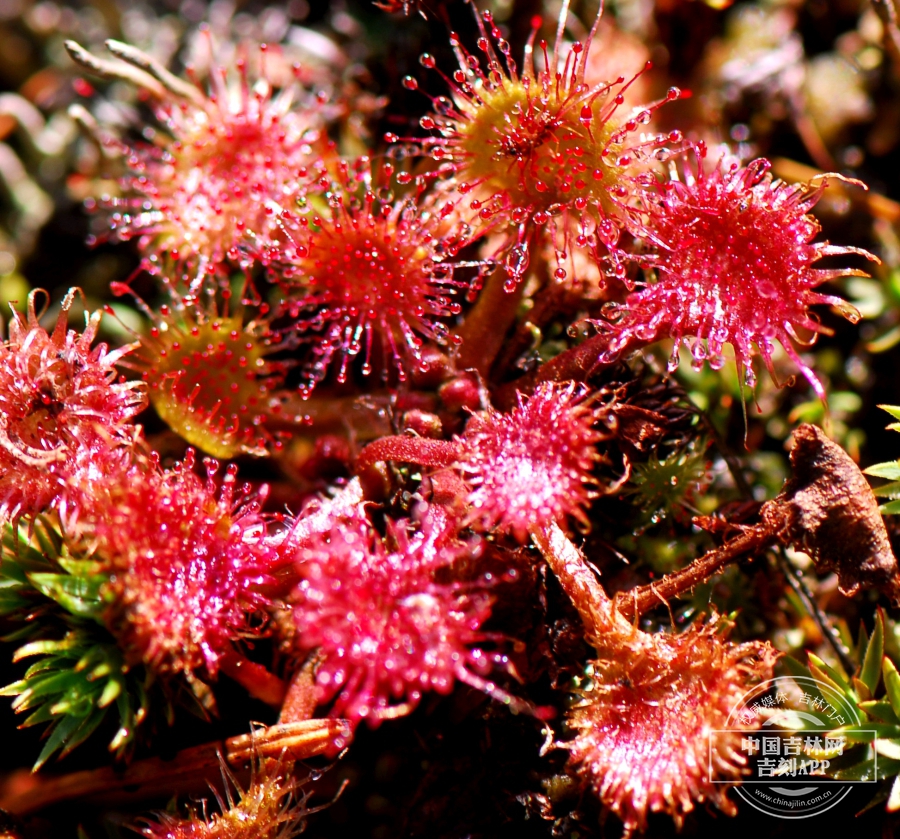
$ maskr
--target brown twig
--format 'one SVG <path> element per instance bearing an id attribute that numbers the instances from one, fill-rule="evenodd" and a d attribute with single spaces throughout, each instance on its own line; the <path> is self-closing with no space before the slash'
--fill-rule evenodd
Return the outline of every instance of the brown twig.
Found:
<path id="1" fill-rule="evenodd" d="M 615 603 L 620 613 L 633 620 L 658 605 L 667 604 L 671 599 L 691 590 L 722 570 L 729 564 L 748 554 L 757 553 L 777 541 L 777 537 L 772 528 L 764 525 L 757 525 L 746 529 L 736 538 L 698 558 L 684 569 L 667 575 L 660 580 L 634 589 L 616 596 Z"/>
<path id="2" fill-rule="evenodd" d="M 854 673 L 855 667 L 837 631 L 822 609 L 817 604 L 801 573 L 792 566 L 786 555 L 784 546 L 779 546 L 776 555 L 776 560 L 789 584 L 819 628 L 823 635 L 834 651 L 847 673 Z M 739 491 L 748 502 L 753 498 L 751 489 L 737 460 L 728 448 L 706 412 L 700 411 L 701 420 L 711 435 L 713 442 L 726 463 Z"/>
<path id="3" fill-rule="evenodd" d="M 201 791 L 219 777 L 221 761 L 229 768 L 238 771 L 258 757 L 280 758 L 284 755 L 294 760 L 303 760 L 325 753 L 340 739 L 349 739 L 349 725 L 343 720 L 317 719 L 289 724 L 280 724 L 228 739 L 182 750 L 171 760 L 151 758 L 133 763 L 123 771 L 106 767 L 59 776 L 35 774 L 22 770 L 9 777 L 0 789 L 0 808 L 18 816 L 24 816 L 65 801 L 100 799 L 109 807 L 136 801 Z"/>

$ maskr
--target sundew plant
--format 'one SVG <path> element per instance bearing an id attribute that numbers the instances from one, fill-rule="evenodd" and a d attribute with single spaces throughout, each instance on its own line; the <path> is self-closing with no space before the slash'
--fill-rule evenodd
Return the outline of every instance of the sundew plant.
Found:
<path id="1" fill-rule="evenodd" d="M 900 805 L 900 581 L 894 548 L 900 535 L 900 387 L 900 11 L 885 0 L 442 0 L 47 2 L 0 5 L 0 708 L 0 838 L 288 839 L 295 836 L 573 837 L 694 836 L 746 826 L 785 836 L 802 814 L 811 829 L 896 832 Z"/>

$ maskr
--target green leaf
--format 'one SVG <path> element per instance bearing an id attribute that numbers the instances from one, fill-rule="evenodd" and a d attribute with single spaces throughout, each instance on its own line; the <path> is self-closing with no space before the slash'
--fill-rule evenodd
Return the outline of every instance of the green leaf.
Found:
<path id="1" fill-rule="evenodd" d="M 58 669 L 59 662 L 63 656 L 48 655 L 43 658 L 41 658 L 31 664 L 25 674 L 25 679 L 30 679 L 40 673 L 53 669 Z"/>
<path id="2" fill-rule="evenodd" d="M 888 812 L 894 812 L 900 809 L 900 776 L 895 778 L 887 803 L 886 808 Z"/>
<path id="3" fill-rule="evenodd" d="M 53 714 L 59 716 L 66 715 L 83 717 L 91 713 L 97 704 L 97 695 L 99 691 L 99 686 L 95 687 L 85 684 L 76 677 L 58 700 L 51 705 L 50 709 Z"/>
<path id="4" fill-rule="evenodd" d="M 880 721 L 893 724 L 900 726 L 900 719 L 894 712 L 889 702 L 884 700 L 872 700 L 859 703 L 859 708 L 864 711 L 867 715 Z"/>
<path id="5" fill-rule="evenodd" d="M 882 670 L 886 693 L 895 714 L 900 718 L 900 674 L 891 660 L 886 655 L 883 659 Z"/>
<path id="6" fill-rule="evenodd" d="M 900 406 L 894 406 L 885 404 L 881 404 L 877 406 L 888 413 L 896 419 L 900 421 Z"/>
<path id="7" fill-rule="evenodd" d="M 829 665 L 813 653 L 808 653 L 809 665 L 809 669 L 813 676 L 831 686 L 839 693 L 852 697 L 856 700 L 857 698 L 845 675 Z"/>
<path id="8" fill-rule="evenodd" d="M 52 730 L 33 767 L 33 771 L 37 772 L 56 751 L 62 747 L 65 743 L 77 730 L 83 721 L 81 717 L 62 717 Z"/>
<path id="9" fill-rule="evenodd" d="M 868 646 L 869 638 L 864 622 L 860 621 L 857 639 L 856 652 L 856 657 L 861 660 L 864 656 Z"/>
<path id="10" fill-rule="evenodd" d="M 780 663 L 788 670 L 790 676 L 797 678 L 806 680 L 803 684 L 803 690 L 812 697 L 819 699 L 824 703 L 825 699 L 815 684 L 808 684 L 808 680 L 812 680 L 814 678 L 809 668 L 796 659 L 790 656 L 785 656 L 780 659 Z"/>
<path id="11" fill-rule="evenodd" d="M 7 636 L 21 644 L 13 656 L 14 662 L 30 659 L 24 678 L 0 688 L 0 695 L 13 697 L 13 707 L 24 715 L 22 726 L 47 725 L 47 739 L 34 766 L 39 769 L 53 754 L 65 755 L 93 734 L 107 716 L 118 715 L 118 729 L 110 748 L 120 754 L 134 745 L 139 725 L 147 718 L 150 701 L 147 689 L 150 683 L 144 667 L 127 667 L 122 650 L 103 623 L 102 613 L 106 606 L 102 591 L 109 578 L 101 564 L 70 548 L 50 519 L 38 519 L 25 527 L 0 529 L 0 615 L 6 616 L 4 624 L 13 627 Z M 170 699 L 161 708 L 168 715 L 174 713 Z"/>
<path id="12" fill-rule="evenodd" d="M 19 563 L 5 558 L 0 564 L 0 588 L 7 589 L 14 589 L 28 583 L 25 571 Z"/>
<path id="13" fill-rule="evenodd" d="M 72 682 L 73 676 L 70 670 L 52 671 L 47 674 L 37 678 L 28 680 L 28 687 L 21 695 L 19 699 L 26 698 L 23 703 L 15 702 L 14 707 L 25 710 L 33 705 L 34 701 L 53 693 L 58 693 L 64 690 Z"/>
<path id="14" fill-rule="evenodd" d="M 51 706 L 45 703 L 26 718 L 24 722 L 20 724 L 20 728 L 27 728 L 36 725 L 51 722 L 56 718 L 51 711 Z"/>
<path id="15" fill-rule="evenodd" d="M 48 521 L 47 519 L 42 517 L 35 526 L 34 530 L 34 534 L 39 547 L 39 552 L 43 557 L 52 558 L 58 558 L 62 552 L 63 548 L 63 538 Z"/>
<path id="16" fill-rule="evenodd" d="M 105 629 L 93 624 L 83 624 L 72 630 L 61 640 L 44 640 L 27 644 L 18 652 L 39 658 L 30 667 L 24 678 L 1 691 L 15 697 L 13 704 L 17 711 L 30 711 L 22 727 L 49 723 L 48 740 L 38 759 L 40 766 L 56 752 L 68 753 L 94 732 L 112 706 L 118 709 L 119 727 L 112 747 L 120 753 L 134 743 L 138 725 L 146 718 L 149 699 L 143 681 L 147 678 L 142 668 L 127 668 L 122 652 Z"/>
<path id="17" fill-rule="evenodd" d="M 900 500 L 894 500 L 880 506 L 879 509 L 883 516 L 889 514 L 894 515 L 900 513 Z"/>
<path id="18" fill-rule="evenodd" d="M 900 460 L 896 461 L 892 461 L 875 464 L 864 470 L 865 474 L 894 481 L 900 480 Z"/>
<path id="19" fill-rule="evenodd" d="M 16 696 L 23 692 L 27 687 L 27 680 L 23 679 L 0 688 L 0 696 Z"/>
<path id="20" fill-rule="evenodd" d="M 106 677 L 112 675 L 112 668 L 108 661 L 103 661 L 90 669 L 86 676 L 89 681 L 95 681 Z M 76 670 L 88 670 L 88 666 L 82 667 L 81 665 L 86 659 L 82 659 L 76 666 Z"/>
<path id="21" fill-rule="evenodd" d="M 874 696 L 880 679 L 882 658 L 884 653 L 884 619 L 883 612 L 879 609 L 876 614 L 876 618 L 871 638 L 868 643 L 865 652 L 859 678 L 869 689 L 870 696 Z"/>
<path id="22" fill-rule="evenodd" d="M 900 498 L 900 481 L 892 481 L 888 483 L 872 489 L 874 495 L 877 497 L 892 499 Z"/>
<path id="23" fill-rule="evenodd" d="M 64 574 L 36 573 L 29 575 L 29 579 L 38 591 L 55 601 L 74 616 L 102 621 L 101 614 L 103 606 L 100 596 L 100 589 L 107 579 L 104 575 L 96 575 L 90 578 L 76 577 Z"/>
<path id="24" fill-rule="evenodd" d="M 890 739 L 877 739 L 875 742 L 875 749 L 877 753 L 891 759 L 900 760 L 900 738 L 894 738 Z"/>
<path id="25" fill-rule="evenodd" d="M 106 715 L 106 711 L 102 710 L 93 713 L 86 717 L 80 727 L 70 736 L 60 753 L 58 757 L 63 758 L 86 740 L 99 726 L 103 721 Z"/>
<path id="26" fill-rule="evenodd" d="M 71 632 L 67 637 L 61 640 L 52 640 L 48 639 L 36 641 L 25 645 L 14 653 L 13 658 L 13 662 L 18 662 L 24 658 L 36 655 L 48 655 L 65 652 L 67 650 L 75 648 L 79 643 L 77 638 Z"/>
<path id="27" fill-rule="evenodd" d="M 833 737 L 844 736 L 850 743 L 870 743 L 877 739 L 887 739 L 896 738 L 900 733 L 895 725 L 873 722 L 841 726 L 829 734 Z"/>
<path id="28" fill-rule="evenodd" d="M 780 659 L 780 663 L 789 671 L 789 675 L 794 677 L 808 679 L 812 677 L 808 667 L 793 657 L 785 655 Z"/>
<path id="29" fill-rule="evenodd" d="M 8 633 L 0 638 L 3 642 L 18 643 L 32 637 L 39 631 L 40 626 L 36 621 L 33 623 L 25 623 L 13 631 Z"/>
<path id="30" fill-rule="evenodd" d="M 122 681 L 113 679 L 106 683 L 106 685 L 97 701 L 97 707 L 101 708 L 105 708 L 118 698 L 122 693 L 124 687 Z"/>
<path id="31" fill-rule="evenodd" d="M 133 736 L 134 719 L 131 715 L 129 710 L 122 706 L 122 696 L 118 700 L 120 717 L 122 724 L 114 736 L 109 745 L 109 750 L 115 752 L 124 748 Z"/>
<path id="32" fill-rule="evenodd" d="M 876 769 L 876 758 L 871 758 L 837 771 L 831 776 L 838 780 L 857 781 L 871 781 L 893 776 L 900 773 L 900 761 L 888 759 L 877 760 L 877 773 Z"/>
<path id="33" fill-rule="evenodd" d="M 108 575 L 103 571 L 103 567 L 101 563 L 92 559 L 77 559 L 67 556 L 58 558 L 58 563 L 70 576 L 83 578 L 86 580 L 102 577 L 104 583 Z"/>

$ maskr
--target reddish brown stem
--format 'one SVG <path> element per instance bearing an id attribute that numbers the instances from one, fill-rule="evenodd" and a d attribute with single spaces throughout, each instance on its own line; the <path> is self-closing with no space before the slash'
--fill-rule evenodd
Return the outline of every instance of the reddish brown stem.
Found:
<path id="1" fill-rule="evenodd" d="M 459 459 L 459 450 L 456 444 L 450 441 L 436 440 L 410 436 L 389 436 L 376 440 L 365 447 L 357 458 L 356 471 L 360 472 L 376 463 L 386 461 L 395 461 L 435 467 L 448 467 Z"/>
<path id="2" fill-rule="evenodd" d="M 245 688 L 250 695 L 277 709 L 281 708 L 287 692 L 287 686 L 284 681 L 273 674 L 261 665 L 251 661 L 235 650 L 230 650 L 218 661 L 222 672 Z"/>
<path id="3" fill-rule="evenodd" d="M 349 740 L 350 728 L 344 720 L 318 719 L 266 728 L 255 732 L 183 750 L 170 760 L 152 758 L 134 763 L 123 771 L 112 766 L 54 777 L 22 770 L 7 778 L 0 791 L 0 808 L 18 816 L 24 816 L 54 804 L 75 799 L 80 801 L 102 799 L 105 806 L 118 806 L 148 799 L 201 792 L 220 776 L 220 758 L 231 770 L 238 771 L 258 757 L 280 758 L 284 755 L 294 760 L 304 760 L 327 752 L 336 740 Z"/>
<path id="4" fill-rule="evenodd" d="M 778 541 L 772 530 L 763 524 L 745 530 L 736 538 L 698 558 L 684 569 L 667 575 L 658 581 L 617 595 L 614 603 L 619 612 L 629 619 L 633 619 L 661 604 L 667 604 L 671 599 L 689 591 L 723 569 L 727 565 L 748 554 L 757 552 Z"/>
<path id="5" fill-rule="evenodd" d="M 488 278 L 475 304 L 457 333 L 462 343 L 455 357 L 455 363 L 458 370 L 474 369 L 487 379 L 494 361 L 504 343 L 507 333 L 515 322 L 518 307 L 522 297 L 524 283 L 519 283 L 517 288 L 510 292 L 505 290 L 507 274 L 503 267 L 498 267 Z"/>
<path id="6" fill-rule="evenodd" d="M 532 541 L 541 553 L 578 612 L 589 634 L 598 632 L 601 628 L 598 624 L 599 613 L 603 612 L 610 613 L 610 600 L 581 551 L 574 545 L 557 524 L 547 526 L 531 528 Z"/>
<path id="7" fill-rule="evenodd" d="M 279 723 L 297 722 L 310 719 L 313 715 L 318 701 L 318 694 L 315 682 L 315 673 L 320 660 L 319 655 L 313 655 L 297 670 L 292 679 L 279 718 Z"/>
<path id="8" fill-rule="evenodd" d="M 494 393 L 494 403 L 500 410 L 508 410 L 514 407 L 517 401 L 517 392 L 527 396 L 532 394 L 539 384 L 546 382 L 564 382 L 571 381 L 584 382 L 604 364 L 600 360 L 601 355 L 608 351 L 611 334 L 601 333 L 566 351 L 522 378 L 502 386 Z M 621 349 L 619 356 L 653 341 L 639 342 L 635 340 Z"/>

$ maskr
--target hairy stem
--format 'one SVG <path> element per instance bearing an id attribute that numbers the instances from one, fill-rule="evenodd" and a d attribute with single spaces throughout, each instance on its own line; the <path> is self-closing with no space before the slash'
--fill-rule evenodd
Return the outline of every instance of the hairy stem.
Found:
<path id="1" fill-rule="evenodd" d="M 388 461 L 396 461 L 434 467 L 446 467 L 452 465 L 459 457 L 459 448 L 454 442 L 409 436 L 390 436 L 379 439 L 366 446 L 360 453 L 356 462 L 357 473 L 379 462 Z"/>
<path id="2" fill-rule="evenodd" d="M 596 572 L 589 566 L 582 551 L 576 547 L 557 524 L 540 527 L 536 526 L 530 530 L 533 542 L 545 559 L 578 612 L 585 627 L 587 637 L 593 643 L 614 629 L 630 632 L 631 628 L 622 616 L 613 608 L 613 604 L 598 580 Z"/>
<path id="3" fill-rule="evenodd" d="M 285 754 L 293 759 L 301 760 L 325 753 L 337 739 L 348 740 L 350 733 L 347 723 L 341 720 L 318 719 L 273 726 L 242 735 L 183 750 L 170 760 L 151 758 L 136 762 L 124 770 L 108 767 L 57 776 L 34 774 L 23 770 L 8 777 L 0 788 L 0 808 L 18 816 L 24 816 L 61 802 L 72 800 L 102 800 L 105 806 L 118 806 L 148 799 L 202 791 L 220 777 L 220 760 L 237 772 L 258 757 L 282 758 Z"/>
<path id="4" fill-rule="evenodd" d="M 318 694 L 315 682 L 315 673 L 321 659 L 319 654 L 314 654 L 298 669 L 291 680 L 280 714 L 279 723 L 288 723 L 304 721 L 311 719 L 318 703 Z"/>
<path id="5" fill-rule="evenodd" d="M 610 602 L 609 598 L 582 553 L 571 541 L 555 522 L 547 526 L 531 528 L 532 539 L 576 608 L 586 627 L 593 627 L 596 622 L 596 611 Z"/>
<path id="6" fill-rule="evenodd" d="M 736 538 L 698 558 L 684 569 L 667 575 L 660 580 L 617 595 L 616 604 L 618 611 L 629 619 L 633 619 L 661 604 L 667 604 L 671 599 L 689 591 L 723 569 L 729 564 L 748 554 L 757 552 L 777 541 L 777 537 L 770 528 L 763 524 L 746 529 Z"/>

